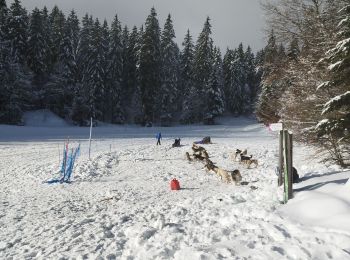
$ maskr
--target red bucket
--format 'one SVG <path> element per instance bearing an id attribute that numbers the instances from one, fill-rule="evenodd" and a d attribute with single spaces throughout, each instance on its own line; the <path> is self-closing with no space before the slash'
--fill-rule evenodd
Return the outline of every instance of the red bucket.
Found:
<path id="1" fill-rule="evenodd" d="M 177 179 L 173 179 L 170 184 L 171 190 L 180 190 L 180 185 L 178 180 Z"/>

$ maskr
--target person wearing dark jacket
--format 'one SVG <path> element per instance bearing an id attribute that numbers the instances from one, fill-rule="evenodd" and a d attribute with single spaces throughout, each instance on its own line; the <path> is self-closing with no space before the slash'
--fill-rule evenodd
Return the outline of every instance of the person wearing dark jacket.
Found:
<path id="1" fill-rule="evenodd" d="M 162 139 L 161 132 L 159 132 L 156 136 L 157 141 L 157 145 L 161 145 L 160 139 L 161 140 Z"/>

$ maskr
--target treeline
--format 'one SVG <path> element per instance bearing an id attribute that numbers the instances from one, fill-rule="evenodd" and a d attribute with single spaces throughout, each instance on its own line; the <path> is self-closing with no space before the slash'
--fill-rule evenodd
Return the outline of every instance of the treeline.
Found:
<path id="1" fill-rule="evenodd" d="M 257 105 L 257 115 L 259 119 L 267 124 L 281 120 L 287 128 L 292 130 L 299 139 L 315 144 L 328 152 L 327 158 L 335 161 L 342 166 L 349 165 L 350 161 L 350 44 L 350 8 L 349 1 L 313 0 L 281 0 L 279 1 L 267 1 L 264 5 L 270 29 L 268 44 L 265 49 L 262 83 L 262 90 Z"/>
<path id="2" fill-rule="evenodd" d="M 59 115 L 80 125 L 86 125 L 91 117 L 101 121 L 120 124 L 129 123 L 170 125 L 174 121 L 188 124 L 198 122 L 213 123 L 215 117 L 227 112 L 238 115 L 252 113 L 257 95 L 261 74 L 256 68 L 262 61 L 262 52 L 256 58 L 249 46 L 246 50 L 242 44 L 235 50 L 227 50 L 223 59 L 219 48 L 215 46 L 211 37 L 211 26 L 209 16 L 205 22 L 203 29 L 195 44 L 188 30 L 181 48 L 174 42 L 175 34 L 171 15 L 167 18 L 163 29 L 160 28 L 155 9 L 152 9 L 144 24 L 140 28 L 134 27 L 130 30 L 115 17 L 110 26 L 106 20 L 102 22 L 87 14 L 80 21 L 73 10 L 67 17 L 56 5 L 50 13 L 45 6 L 41 11 L 37 7 L 29 14 L 21 5 L 20 0 L 15 0 L 8 8 L 4 0 L 0 0 L 0 122 L 14 124 L 20 122 L 23 112 L 32 109 L 47 108 Z"/>

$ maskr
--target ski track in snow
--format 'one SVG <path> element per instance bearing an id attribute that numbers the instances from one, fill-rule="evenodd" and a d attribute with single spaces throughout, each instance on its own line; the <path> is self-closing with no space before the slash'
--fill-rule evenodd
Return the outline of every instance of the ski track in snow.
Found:
<path id="1" fill-rule="evenodd" d="M 172 141 L 164 139 L 161 146 L 156 146 L 154 138 L 131 138 L 95 140 L 92 147 L 94 152 L 91 161 L 87 158 L 87 142 L 82 142 L 82 154 L 78 159 L 71 184 L 45 184 L 44 181 L 57 177 L 59 168 L 58 147 L 63 148 L 62 142 L 0 142 L 0 259 L 7 259 L 350 259 L 350 233 L 318 227 L 300 225 L 275 211 L 281 207 L 281 190 L 277 188 L 274 170 L 278 157 L 277 137 L 269 135 L 260 125 L 253 124 L 240 127 L 222 126 L 223 134 L 218 130 L 211 134 L 209 126 L 205 133 L 215 137 L 212 145 L 204 145 L 213 161 L 223 168 L 240 170 L 244 181 L 251 182 L 246 186 L 236 186 L 223 183 L 214 174 L 206 172 L 202 163 L 185 161 L 185 151 L 191 152 L 191 143 L 203 137 L 200 133 L 188 130 L 180 148 L 170 148 Z M 259 160 L 259 166 L 248 170 L 237 162 L 230 160 L 231 153 L 237 148 L 245 148 Z M 295 159 L 301 168 L 308 164 L 308 160 L 303 161 L 303 146 L 296 145 Z M 173 177 L 180 181 L 182 191 L 170 191 L 169 184 Z M 174 138 L 181 135 L 179 129 L 174 129 Z M 231 136 L 225 136 L 231 130 Z"/>

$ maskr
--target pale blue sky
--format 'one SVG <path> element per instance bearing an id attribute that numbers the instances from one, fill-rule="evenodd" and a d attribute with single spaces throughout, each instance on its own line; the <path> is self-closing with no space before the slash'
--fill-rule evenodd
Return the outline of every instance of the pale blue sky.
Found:
<path id="1" fill-rule="evenodd" d="M 234 48 L 242 41 L 246 47 L 248 43 L 255 51 L 262 48 L 265 44 L 263 35 L 264 19 L 259 0 L 22 0 L 22 4 L 30 11 L 36 6 L 42 8 L 45 4 L 50 10 L 55 4 L 67 14 L 72 8 L 76 10 L 80 18 L 86 13 L 92 14 L 95 17 L 102 19 L 106 18 L 110 23 L 116 13 L 123 24 L 131 28 L 134 24 L 138 27 L 144 22 L 153 5 L 156 9 L 161 28 L 163 28 L 164 23 L 168 13 L 171 13 L 173 19 L 178 45 L 182 42 L 187 29 L 189 28 L 195 42 L 202 28 L 206 18 L 209 15 L 212 21 L 213 38 L 216 45 L 220 47 L 223 53 L 227 47 Z M 7 0 L 8 4 L 13 1 Z"/>

